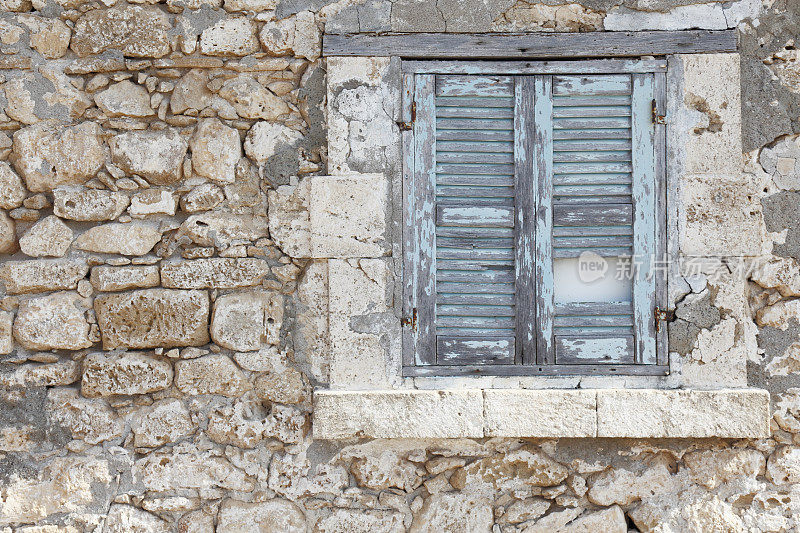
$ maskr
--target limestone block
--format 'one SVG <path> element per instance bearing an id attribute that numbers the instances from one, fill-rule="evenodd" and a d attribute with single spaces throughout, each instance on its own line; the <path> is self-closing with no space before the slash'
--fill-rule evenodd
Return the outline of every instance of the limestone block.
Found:
<path id="1" fill-rule="evenodd" d="M 61 218 L 78 221 L 103 221 L 116 219 L 123 212 L 128 205 L 129 201 L 128 197 L 120 192 L 92 189 L 70 188 L 58 188 L 53 191 L 54 197 L 53 213 Z"/>
<path id="2" fill-rule="evenodd" d="M 266 260 L 254 258 L 210 258 L 186 261 L 170 262 L 161 262 L 161 277 L 163 286 L 169 288 L 192 289 L 214 288 L 227 289 L 256 286 L 270 273 L 270 267 Z"/>
<path id="3" fill-rule="evenodd" d="M 312 256 L 311 241 L 311 230 L 309 216 L 309 201 L 312 179 L 303 179 L 296 185 L 284 185 L 268 192 L 270 236 L 286 255 L 296 258 L 306 258 Z"/>
<path id="4" fill-rule="evenodd" d="M 505 11 L 492 22 L 492 31 L 516 32 L 529 31 L 582 32 L 602 30 L 604 14 L 599 11 L 595 11 L 575 3 L 571 4 L 550 6 L 543 3 L 530 4 L 526 3 L 515 3 L 511 8 Z"/>
<path id="5" fill-rule="evenodd" d="M 305 58 L 311 61 L 316 61 L 321 53 L 321 43 L 320 32 L 316 24 L 314 14 L 309 11 L 302 11 L 293 16 L 281 20 L 265 23 L 259 35 L 260 40 L 265 50 L 271 55 L 277 56 L 288 55 Z"/>
<path id="6" fill-rule="evenodd" d="M 0 355 L 10 354 L 13 349 L 13 314 L 6 311 L 0 311 Z"/>
<path id="7" fill-rule="evenodd" d="M 310 398 L 310 389 L 304 375 L 299 371 L 294 368 L 289 367 L 281 370 L 274 370 L 259 376 L 255 382 L 255 390 L 258 397 L 269 402 L 287 404 L 295 404 L 303 402 Z"/>
<path id="8" fill-rule="evenodd" d="M 707 173 L 720 175 L 741 173 L 743 167 L 739 54 L 734 53 L 716 54 L 689 54 L 680 56 L 683 64 L 683 106 L 688 114 L 685 120 L 674 120 L 669 127 L 679 129 L 685 141 L 682 163 L 687 174 Z"/>
<path id="9" fill-rule="evenodd" d="M 311 234 L 311 250 L 313 258 L 379 257 L 388 253 L 386 239 L 387 184 L 383 174 L 366 174 L 343 176 L 315 176 L 311 178 L 311 186 L 309 204 L 309 218 Z"/>
<path id="10" fill-rule="evenodd" d="M 792 258 L 771 257 L 766 260 L 760 261 L 755 264 L 750 277 L 752 281 L 765 288 L 775 288 L 783 297 L 800 296 L 800 266 L 796 260 Z"/>
<path id="11" fill-rule="evenodd" d="M 82 261 L 62 259 L 50 260 L 41 259 L 34 261 L 7 261 L 0 266 L 0 279 L 4 284 L 8 293 L 14 294 L 76 289 L 79 281 L 85 277 L 89 268 L 87 264 Z"/>
<path id="12" fill-rule="evenodd" d="M 161 240 L 161 232 L 151 225 L 138 222 L 129 223 L 111 223 L 92 227 L 75 240 L 75 248 L 92 252 L 116 254 L 135 256 L 143 255 L 151 251 L 156 244 Z"/>
<path id="13" fill-rule="evenodd" d="M 15 339 L 25 348 L 36 350 L 48 350 L 53 349 L 76 350 L 90 347 L 92 343 L 89 336 L 89 324 L 84 316 L 82 299 L 75 293 L 63 292 L 21 301 L 13 327 Z"/>
<path id="14" fill-rule="evenodd" d="M 80 57 L 101 53 L 107 50 L 117 50 L 127 57 L 162 57 L 170 52 L 170 48 L 168 32 L 171 26 L 167 14 L 157 8 L 126 5 L 107 9 L 97 9 L 89 11 L 77 20 L 71 44 L 72 50 Z"/>
<path id="15" fill-rule="evenodd" d="M 432 390 L 395 391 L 385 390 L 352 392 L 338 391 L 317 391 L 314 395 L 313 427 L 314 439 L 378 438 L 480 438 L 484 436 L 483 393 L 479 390 L 436 391 Z"/>
<path id="16" fill-rule="evenodd" d="M 598 437 L 645 438 L 701 438 L 710 437 L 733 438 L 764 438 L 769 436 L 769 395 L 765 390 L 751 389 L 738 389 L 707 391 L 699 390 L 609 389 L 597 391 L 598 419 Z"/>
<path id="17" fill-rule="evenodd" d="M 88 444 L 94 445 L 104 441 L 120 438 L 125 431 L 125 424 L 105 400 L 83 398 L 75 388 L 49 388 L 47 396 L 47 413 L 49 418 L 62 427 L 68 428 L 73 438 L 82 440 Z"/>
<path id="18" fill-rule="evenodd" d="M 39 221 L 30 228 L 19 240 L 19 245 L 22 252 L 31 257 L 62 257 L 67 251 L 73 240 L 73 231 L 55 215 L 51 215 Z"/>
<path id="19" fill-rule="evenodd" d="M 127 212 L 134 218 L 144 218 L 150 215 L 163 215 L 174 216 L 177 208 L 178 198 L 172 191 L 154 188 L 135 193 L 131 198 L 131 202 Z"/>
<path id="20" fill-rule="evenodd" d="M 681 205 L 679 210 L 680 248 L 683 254 L 697 256 L 748 256 L 759 255 L 764 232 L 760 206 L 756 194 L 757 184 L 746 175 L 736 176 L 692 175 L 681 178 Z"/>
<path id="21" fill-rule="evenodd" d="M 181 197 L 180 202 L 180 206 L 182 210 L 188 213 L 194 213 L 211 210 L 215 208 L 225 200 L 225 195 L 222 189 L 216 185 L 209 183 L 205 183 L 196 187 Z"/>
<path id="22" fill-rule="evenodd" d="M 668 464 L 663 460 L 657 459 L 651 464 L 641 465 L 640 470 L 634 471 L 623 468 L 610 468 L 605 470 L 592 479 L 587 497 L 591 502 L 601 506 L 618 505 L 628 505 L 639 500 L 656 495 L 670 492 L 676 490 L 677 482 L 673 477 Z"/>
<path id="23" fill-rule="evenodd" d="M 211 324 L 211 338 L 220 346 L 239 351 L 256 351 L 264 344 L 277 345 L 280 341 L 280 333 L 283 322 L 284 304 L 282 294 L 272 291 L 256 291 L 252 292 L 227 294 L 216 299 Z"/>
<path id="24" fill-rule="evenodd" d="M 274 121 L 289 113 L 290 109 L 287 103 L 273 93 L 251 76 L 247 75 L 240 75 L 225 82 L 220 89 L 218 94 L 232 105 L 240 117 L 249 119 Z M 276 133 L 283 130 L 280 128 L 272 128 Z"/>
<path id="25" fill-rule="evenodd" d="M 96 298 L 94 305 L 103 341 L 103 349 L 113 349 L 118 347 L 137 348 L 188 346 L 200 346 L 209 342 L 208 329 L 209 305 L 208 294 L 204 291 L 159 289 L 144 289 L 127 293 L 103 295 Z"/>
<path id="26" fill-rule="evenodd" d="M 108 88 L 95 94 L 94 99 L 98 107 L 103 111 L 106 116 L 111 117 L 127 116 L 130 117 L 145 117 L 154 115 L 155 113 L 150 104 L 150 97 L 146 90 L 143 86 L 133 83 L 129 80 L 125 80 L 111 85 Z"/>
<path id="27" fill-rule="evenodd" d="M 17 248 L 16 229 L 16 223 L 4 212 L 0 210 L 0 254 L 11 254 L 15 252 Z"/>
<path id="28" fill-rule="evenodd" d="M 30 43 L 31 47 L 47 59 L 57 59 L 63 57 L 67 51 L 72 33 L 71 29 L 63 21 L 56 19 L 40 17 L 35 15 L 26 14 L 19 17 L 19 21 L 29 29 L 30 33 Z"/>
<path id="29" fill-rule="evenodd" d="M 235 467 L 225 458 L 214 455 L 212 451 L 201 450 L 191 445 L 175 446 L 169 451 L 162 453 L 152 453 L 136 461 L 132 471 L 134 483 L 140 483 L 146 490 L 159 492 L 170 491 L 179 491 L 183 489 L 194 489 L 209 490 L 217 488 L 245 492 L 254 490 L 254 482 L 241 470 Z"/>
<path id="30" fill-rule="evenodd" d="M 759 154 L 759 161 L 764 171 L 771 175 L 776 185 L 780 188 L 786 190 L 800 190 L 800 136 L 782 138 L 772 146 L 765 146 Z"/>
<path id="31" fill-rule="evenodd" d="M 164 399 L 142 408 L 133 415 L 130 423 L 131 429 L 134 434 L 134 447 L 157 447 L 174 442 L 189 434 L 195 429 L 189 411 L 179 399 Z"/>
<path id="32" fill-rule="evenodd" d="M 105 162 L 105 150 L 98 124 L 87 122 L 65 128 L 51 121 L 43 121 L 16 131 L 13 137 L 13 149 L 11 158 L 16 169 L 25 181 L 27 188 L 32 192 L 47 192 L 61 185 L 82 184 L 95 175 Z"/>
<path id="33" fill-rule="evenodd" d="M 755 481 L 757 477 L 763 475 L 765 470 L 765 459 L 761 452 L 753 449 L 725 449 L 721 450 L 704 450 L 687 453 L 682 457 L 687 473 L 693 481 L 709 489 L 715 489 L 723 484 L 736 479 L 746 478 Z"/>
<path id="34" fill-rule="evenodd" d="M 307 533 L 305 516 L 301 508 L 287 500 L 275 498 L 271 500 L 255 503 L 248 503 L 231 499 L 225 500 L 219 510 L 217 533 L 237 533 L 245 531 L 257 531 L 289 533 Z"/>
<path id="35" fill-rule="evenodd" d="M 278 3 L 277 0 L 224 0 L 224 9 L 229 12 L 244 11 L 256 12 L 272 10 L 276 8 Z"/>
<path id="36" fill-rule="evenodd" d="M 237 397 L 250 390 L 252 386 L 243 373 L 229 357 L 219 354 L 209 355 L 194 359 L 178 361 L 175 366 L 176 376 L 175 381 L 176 387 L 184 393 L 189 395 L 206 394 L 216 394 L 231 397 Z"/>
<path id="37" fill-rule="evenodd" d="M 595 392 L 590 390 L 535 390 L 513 389 L 486 389 L 484 393 L 486 424 L 486 437 L 595 437 L 597 430 Z"/>
<path id="38" fill-rule="evenodd" d="M 81 372 L 79 363 L 71 360 L 59 360 L 55 362 L 43 364 L 28 363 L 17 366 L 11 370 L 0 373 L 0 387 L 11 388 L 47 387 L 65 386 L 74 383 L 80 379 Z"/>
<path id="39" fill-rule="evenodd" d="M 254 22 L 244 17 L 224 19 L 203 31 L 200 37 L 200 47 L 202 54 L 214 56 L 244 56 L 258 51 L 259 45 L 257 38 L 257 29 Z"/>
<path id="40" fill-rule="evenodd" d="M 800 433 L 800 388 L 789 388 L 776 398 L 773 417 L 775 421 L 782 430 L 792 433 Z"/>
<path id="41" fill-rule="evenodd" d="M 192 154 L 192 168 L 195 173 L 221 183 L 233 183 L 235 179 L 235 167 L 242 155 L 242 149 L 238 131 L 225 125 L 217 119 L 206 119 L 200 122 L 190 143 Z"/>
<path id="42" fill-rule="evenodd" d="M 188 237 L 193 242 L 201 246 L 215 246 L 221 248 L 226 248 L 233 245 L 242 244 L 248 244 L 268 235 L 268 220 L 266 216 L 254 215 L 239 215 L 215 211 L 190 216 L 181 226 L 180 232 Z"/>
<path id="43" fill-rule="evenodd" d="M 777 484 L 794 484 L 800 482 L 800 448 L 793 446 L 782 446 L 770 455 L 767 463 L 766 472 L 768 479 Z"/>
<path id="44" fill-rule="evenodd" d="M 430 531 L 459 531 L 488 532 L 492 530 L 494 520 L 491 502 L 488 498 L 479 495 L 466 493 L 440 493 L 428 497 L 417 514 L 416 513 L 408 533 L 424 533 Z"/>
<path id="45" fill-rule="evenodd" d="M 200 69 L 192 69 L 177 80 L 170 99 L 170 108 L 173 114 L 181 114 L 190 109 L 201 111 L 211 106 L 214 100 L 214 94 L 206 87 L 209 81 L 207 71 Z"/>
<path id="46" fill-rule="evenodd" d="M 332 533 L 344 531 L 378 531 L 386 533 L 404 533 L 406 530 L 403 524 L 403 516 L 400 512 L 385 510 L 369 510 L 337 508 L 330 514 L 321 518 L 316 522 L 314 531 L 318 533 Z"/>
<path id="47" fill-rule="evenodd" d="M 188 147 L 188 141 L 173 129 L 162 131 L 138 131 L 121 133 L 113 137 L 109 142 L 113 162 L 126 172 L 140 175 L 153 185 L 165 185 L 174 183 L 180 180 L 184 157 Z"/>
<path id="48" fill-rule="evenodd" d="M 295 361 L 306 365 L 307 371 L 315 380 L 325 383 L 329 382 L 329 362 L 330 346 L 328 304 L 328 264 L 323 261 L 312 261 L 306 268 L 298 284 L 297 295 L 295 303 L 296 320 L 293 334 L 295 357 Z"/>
<path id="49" fill-rule="evenodd" d="M 172 384 L 173 376 L 173 371 L 170 363 L 138 352 L 114 353 L 106 353 L 98 352 L 90 354 L 84 359 L 81 391 L 83 395 L 90 398 L 118 395 L 146 394 L 168 388 Z"/>
<path id="50" fill-rule="evenodd" d="M 624 7 L 616 7 L 610 10 L 604 20 L 604 26 L 607 31 L 676 30 L 683 30 L 696 28 L 714 30 L 728 29 L 728 23 L 721 3 L 699 3 L 695 5 L 679 5 L 665 12 L 641 11 Z"/>
<path id="51" fill-rule="evenodd" d="M 154 265 L 134 266 L 121 266 L 117 267 L 113 266 L 101 265 L 102 266 L 93 267 L 91 271 L 90 281 L 95 290 L 102 292 L 113 292 L 139 288 L 146 288 L 155 287 L 160 284 L 160 279 L 158 266 Z"/>
<path id="52" fill-rule="evenodd" d="M 457 489 L 461 490 L 467 487 L 476 492 L 489 490 L 504 491 L 517 489 L 527 485 L 548 487 L 557 485 L 566 479 L 568 474 L 568 469 L 535 447 L 528 446 L 504 453 L 489 456 L 475 461 L 463 467 L 456 469 L 450 479 L 450 483 Z"/>
<path id="53" fill-rule="evenodd" d="M 104 524 L 103 531 L 109 533 L 129 533 L 135 531 L 146 531 L 150 533 L 169 533 L 171 530 L 169 523 L 153 514 L 129 505 L 121 504 L 111 504 Z"/>
<path id="54" fill-rule="evenodd" d="M 265 163 L 268 159 L 277 154 L 286 151 L 294 151 L 298 142 L 302 137 L 300 132 L 278 123 L 260 121 L 255 123 L 247 133 L 244 143 L 244 149 L 247 156 L 255 162 L 261 164 Z"/>
<path id="55" fill-rule="evenodd" d="M 541 498 L 527 498 L 523 500 L 518 500 L 511 504 L 506 510 L 505 516 L 504 514 L 501 520 L 514 524 L 516 524 L 530 520 L 534 520 L 544 515 L 551 506 L 550 502 Z"/>
<path id="56" fill-rule="evenodd" d="M 0 208 L 9 210 L 21 206 L 26 194 L 25 188 L 20 177 L 11 167 L 6 161 L 0 161 Z"/>

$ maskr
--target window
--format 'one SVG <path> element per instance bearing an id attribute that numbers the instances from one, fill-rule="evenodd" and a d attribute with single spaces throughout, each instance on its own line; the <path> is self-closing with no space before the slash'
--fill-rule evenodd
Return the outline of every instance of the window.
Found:
<path id="1" fill-rule="evenodd" d="M 665 104 L 666 60 L 551 61 L 547 62 L 403 62 L 404 164 L 404 375 L 661 374 L 667 373 L 665 328 L 657 322 L 665 297 L 665 130 L 662 124 Z"/>

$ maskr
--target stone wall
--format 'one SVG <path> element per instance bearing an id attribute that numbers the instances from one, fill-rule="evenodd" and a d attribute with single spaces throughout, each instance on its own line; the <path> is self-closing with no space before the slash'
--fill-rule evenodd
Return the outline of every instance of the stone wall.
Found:
<path id="1" fill-rule="evenodd" d="M 10 532 L 42 533 L 94 531 L 444 532 L 661 531 L 790 531 L 800 529 L 800 120 L 800 57 L 795 47 L 800 10 L 795 0 L 747 0 L 699 3 L 689 0 L 492 1 L 404 0 L 136 0 L 0 0 L 0 465 L 0 529 Z M 724 186 L 703 181 L 703 169 L 685 199 L 687 219 L 717 229 L 723 255 L 746 256 L 744 273 L 731 261 L 683 278 L 676 320 L 670 331 L 672 349 L 697 376 L 719 371 L 714 361 L 738 349 L 748 353 L 747 371 L 730 379 L 771 390 L 774 412 L 772 438 L 760 440 L 489 439 L 314 441 L 311 390 L 330 383 L 331 357 L 353 357 L 400 341 L 388 325 L 395 291 L 386 285 L 396 221 L 375 219 L 348 207 L 348 192 L 377 196 L 399 164 L 399 147 L 388 142 L 378 153 L 358 148 L 366 133 L 393 128 L 394 110 L 376 80 L 374 92 L 329 95 L 320 45 L 322 31 L 587 31 L 739 27 L 741 40 L 743 152 L 747 170 Z M 713 144 L 727 119 L 712 94 L 686 101 L 697 134 Z M 326 114 L 331 95 L 348 128 L 348 137 L 327 139 Z M 335 313 L 361 315 L 344 341 L 328 323 Z M 354 244 L 347 232 L 366 227 L 376 238 Z M 703 65 L 684 65 L 684 75 L 703 78 Z M 384 111 L 365 117 L 360 97 Z M 360 172 L 365 182 L 347 183 L 345 172 Z M 376 295 L 377 307 L 353 296 Z"/>

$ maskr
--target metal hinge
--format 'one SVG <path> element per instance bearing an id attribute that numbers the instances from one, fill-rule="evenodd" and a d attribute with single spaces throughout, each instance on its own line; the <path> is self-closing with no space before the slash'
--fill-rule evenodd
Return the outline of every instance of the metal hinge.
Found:
<path id="1" fill-rule="evenodd" d="M 671 322 L 675 320 L 675 310 L 666 309 L 662 309 L 657 306 L 654 309 L 655 326 L 656 332 L 660 332 L 660 328 L 661 322 Z"/>
<path id="2" fill-rule="evenodd" d="M 401 131 L 408 131 L 412 130 L 414 125 L 416 113 L 416 104 L 412 102 L 411 109 L 411 120 L 407 122 L 400 121 L 396 122 L 397 125 Z"/>
<path id="3" fill-rule="evenodd" d="M 401 326 L 405 327 L 410 326 L 412 330 L 416 331 L 417 321 L 417 308 L 412 308 L 412 312 L 410 317 L 403 317 L 401 320 Z"/>
<path id="4" fill-rule="evenodd" d="M 657 103 L 655 99 L 652 102 L 652 122 L 655 124 L 659 124 L 666 125 L 666 116 L 658 114 Z"/>

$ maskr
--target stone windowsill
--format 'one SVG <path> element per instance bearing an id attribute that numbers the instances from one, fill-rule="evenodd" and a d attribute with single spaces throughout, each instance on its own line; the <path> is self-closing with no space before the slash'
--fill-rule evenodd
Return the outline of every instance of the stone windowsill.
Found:
<path id="1" fill-rule="evenodd" d="M 469 389 L 465 390 L 439 390 L 315 391 L 313 429 L 315 439 L 378 438 L 481 438 L 485 437 L 578 438 L 606 437 L 623 438 L 764 438 L 770 435 L 769 395 L 767 391 L 755 389 L 697 390 L 615 389 L 545 390 L 497 389 Z"/>

